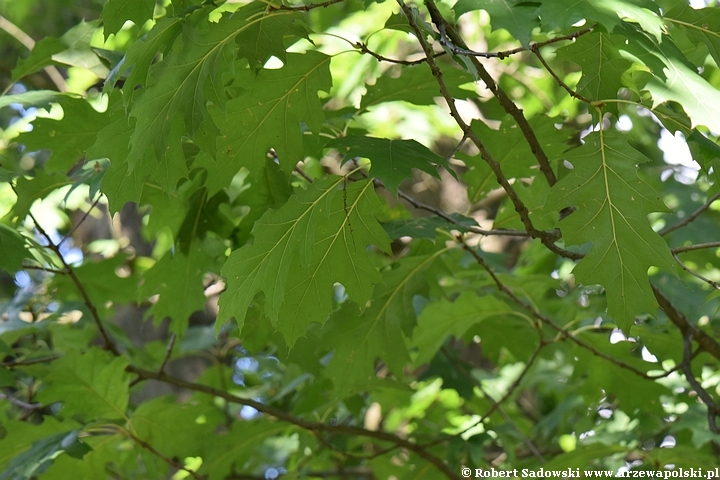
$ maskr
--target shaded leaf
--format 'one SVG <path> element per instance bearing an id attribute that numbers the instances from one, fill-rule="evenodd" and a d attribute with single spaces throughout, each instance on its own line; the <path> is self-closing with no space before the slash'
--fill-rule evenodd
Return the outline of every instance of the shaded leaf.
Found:
<path id="1" fill-rule="evenodd" d="M 24 237 L 15 230 L 1 223 L 0 224 L 0 251 L 3 252 L 0 256 L 0 270 L 4 270 L 10 274 L 22 269 L 23 259 L 32 259 L 32 257 L 27 249 L 27 243 Z"/>
<path id="2" fill-rule="evenodd" d="M 103 419 L 124 419 L 129 397 L 129 376 L 125 371 L 127 359 L 113 356 L 108 352 L 93 347 L 84 354 L 77 352 L 70 352 L 54 362 L 45 380 L 48 387 L 38 394 L 38 399 L 44 403 L 63 402 L 62 414 L 67 417 L 77 416 L 85 420 Z"/>
<path id="3" fill-rule="evenodd" d="M 332 307 L 331 301 L 332 287 L 336 282 L 343 284 L 350 298 L 363 306 L 372 293 L 372 286 L 381 280 L 366 251 L 367 245 L 374 245 L 387 253 L 389 249 L 387 236 L 373 216 L 378 206 L 371 182 L 356 182 L 338 189 L 344 182 L 336 177 L 321 181 L 316 181 L 305 191 L 299 191 L 279 209 L 266 212 L 253 228 L 254 243 L 232 252 L 221 272 L 227 280 L 227 289 L 220 297 L 219 325 L 234 316 L 241 328 L 250 303 L 258 292 L 263 292 L 266 298 L 265 313 L 283 334 L 290 345 L 303 334 L 310 322 L 324 322 Z"/>
<path id="4" fill-rule="evenodd" d="M 432 152 L 426 147 L 414 140 L 394 140 L 361 136 L 349 136 L 331 140 L 326 146 L 333 148 L 349 148 L 345 157 L 361 157 L 371 159 L 371 175 L 381 180 L 388 189 L 397 194 L 399 184 L 404 180 L 411 177 L 412 169 L 416 168 L 440 179 L 436 166 L 442 166 L 451 171 L 445 159 Z"/>

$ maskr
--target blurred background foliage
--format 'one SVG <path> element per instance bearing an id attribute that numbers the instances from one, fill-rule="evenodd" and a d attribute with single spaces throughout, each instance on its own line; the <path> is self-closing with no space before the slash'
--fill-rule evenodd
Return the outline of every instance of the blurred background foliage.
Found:
<path id="1" fill-rule="evenodd" d="M 118 33 L 105 36 L 100 18 L 105 2 L 93 0 L 0 0 L 0 87 L 8 94 L 54 89 L 79 94 L 39 108 L 14 102 L 0 111 L 0 215 L 4 228 L 20 228 L 36 257 L 0 274 L 0 349 L 6 357 L 0 372 L 3 435 L 0 478 L 201 478 L 440 478 L 427 458 L 394 441 L 337 426 L 393 433 L 445 461 L 457 476 L 461 467 L 610 469 L 710 468 L 719 465 L 720 438 L 709 430 L 707 408 L 682 372 L 683 344 L 680 332 L 663 313 L 638 316 L 630 332 L 623 332 L 606 313 L 607 301 L 601 286 L 577 284 L 571 270 L 575 264 L 525 237 L 467 234 L 466 241 L 519 297 L 564 328 L 557 333 L 496 292 L 491 276 L 453 239 L 463 222 L 484 229 L 525 229 L 514 207 L 469 142 L 464 141 L 425 65 L 409 66 L 378 60 L 377 56 L 409 62 L 424 56 L 395 2 L 348 1 L 310 11 L 305 19 L 313 33 L 289 46 L 291 53 L 315 50 L 331 56 L 332 90 L 320 93 L 326 113 L 325 136 L 357 134 L 390 139 L 413 139 L 447 160 L 455 175 L 442 168 L 436 177 L 416 169 L 399 185 L 406 198 L 377 187 L 383 203 L 376 215 L 392 238 L 392 256 L 371 249 L 372 259 L 390 287 L 410 269 L 422 272 L 401 294 L 404 304 L 387 316 L 397 320 L 397 349 L 411 353 L 399 371 L 383 363 L 385 352 L 371 359 L 374 375 L 361 387 L 350 365 L 331 360 L 360 337 L 332 317 L 324 327 L 315 322 L 291 349 L 265 315 L 262 297 L 253 302 L 241 332 L 233 322 L 214 327 L 223 285 L 219 270 L 231 251 L 246 245 L 255 221 L 270 208 L 281 207 L 290 195 L 331 174 L 346 174 L 351 168 L 317 136 L 307 136 L 301 174 L 266 168 L 279 190 L 260 198 L 255 173 L 241 168 L 213 204 L 197 200 L 204 173 L 190 169 L 169 195 L 146 188 L 139 202 L 109 206 L 100 181 L 108 164 L 76 162 L 86 153 L 77 137 L 99 134 L 64 121 L 70 118 L 106 118 L 111 95 L 102 93 L 104 80 L 137 40 L 157 24 L 124 24 Z M 706 142 L 687 143 L 682 134 L 668 130 L 670 123 L 691 124 L 678 104 L 657 106 L 655 115 L 638 105 L 648 96 L 618 81 L 616 103 L 603 118 L 568 94 L 529 51 L 503 59 L 490 58 L 482 63 L 531 121 L 561 180 L 574 168 L 562 155 L 601 123 L 606 130 L 620 132 L 647 158 L 638 175 L 658 192 L 671 211 L 648 216 L 655 231 L 672 226 L 708 203 L 701 216 L 664 237 L 673 248 L 717 241 L 720 224 L 718 185 L 717 133 L 700 126 Z M 695 327 L 718 339 L 720 250 L 716 247 L 683 252 L 676 272 L 650 268 L 653 281 Z M 450 54 L 437 59 L 458 88 L 458 110 L 510 169 L 538 172 L 520 133 L 494 96 L 467 72 L 453 68 Z M 437 5 L 475 51 L 505 51 L 520 46 L 481 6 L 463 15 L 449 2 Z M 87 300 L 67 276 L 33 266 L 57 265 L 58 253 L 74 270 L 125 356 L 116 359 L 102 349 Z M 708 83 L 720 90 L 717 52 L 676 32 L 673 41 Z M 168 259 L 189 248 L 185 220 L 199 211 L 208 218 L 199 250 L 205 256 L 190 274 Z M 133 381 L 127 363 L 217 389 L 250 401 L 243 404 L 164 381 Z M 542 53 L 564 83 L 577 88 L 583 72 L 565 44 L 551 44 Z M 558 219 L 542 209 L 548 192 L 533 190 L 527 174 L 510 174 L 537 224 L 552 229 Z M 693 374 L 714 399 L 720 395 L 718 359 L 698 349 L 692 360 Z M 12 70 L 29 57 L 28 38 L 54 58 L 44 68 L 13 79 Z M 417 92 L 386 100 L 377 89 L 388 78 L 423 78 Z M 154 4 L 154 19 L 192 13 L 200 1 L 168 0 Z M 324 431 L 276 420 L 261 407 L 265 405 L 298 419 L 331 425 Z M 345 290 L 336 285 L 332 315 L 352 317 Z M 101 408 L 84 388 L 59 386 L 71 376 L 102 390 Z M 186 141 L 180 154 L 192 168 L 203 147 Z M 715 1 L 692 5 L 712 10 L 710 32 L 717 37 L 719 24 Z M 243 4 L 216 2 L 212 22 Z M 545 41 L 558 32 L 538 27 L 532 40 Z M 673 2 L 618 2 L 670 9 Z M 186 277 L 197 281 L 181 293 L 172 289 Z M 437 211 L 460 218 L 457 225 L 438 220 Z M 55 125 L 64 125 L 60 142 L 48 138 Z M 60 150 L 73 161 L 57 167 Z M 639 67 L 623 75 L 648 75 Z M 59 184 L 52 170 L 68 174 Z M 700 167 L 700 156 L 714 163 Z M 584 347 L 567 339 L 581 337 Z"/>

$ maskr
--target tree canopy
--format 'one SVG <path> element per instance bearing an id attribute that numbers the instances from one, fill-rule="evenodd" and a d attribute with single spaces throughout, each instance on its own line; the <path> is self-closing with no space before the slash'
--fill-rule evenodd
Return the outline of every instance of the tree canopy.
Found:
<path id="1" fill-rule="evenodd" d="M 592 472 L 710 470 L 720 464 L 720 342 L 720 172 L 720 10 L 712 0 L 459 0 L 391 1 L 157 0 L 0 1 L 0 89 L 0 422 L 0 480 L 91 478 L 144 479 L 379 478 L 464 478 L 490 470 Z"/>

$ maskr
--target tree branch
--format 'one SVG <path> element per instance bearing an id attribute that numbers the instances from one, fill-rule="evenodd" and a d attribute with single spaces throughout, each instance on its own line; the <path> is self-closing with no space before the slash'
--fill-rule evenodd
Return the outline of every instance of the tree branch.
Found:
<path id="1" fill-rule="evenodd" d="M 683 372 L 687 380 L 695 391 L 700 399 L 706 404 L 707 408 L 708 425 L 711 431 L 716 434 L 720 433 L 720 429 L 717 427 L 716 418 L 720 413 L 720 409 L 717 404 L 710 395 L 695 378 L 693 373 L 691 364 L 692 358 L 692 333 L 688 331 L 683 336 L 683 359 L 681 364 Z"/>
<path id="2" fill-rule="evenodd" d="M 695 211 L 687 217 L 681 221 L 671 226 L 666 227 L 660 230 L 658 234 L 662 236 L 666 235 L 678 229 L 687 225 L 692 222 L 700 215 L 710 207 L 712 203 L 720 198 L 720 191 L 711 197 L 701 206 Z"/>
<path id="3" fill-rule="evenodd" d="M 235 396 L 227 392 L 203 385 L 189 382 L 168 375 L 164 373 L 146 370 L 129 364 L 125 371 L 137 374 L 142 379 L 152 379 L 187 389 L 222 398 L 229 402 L 248 406 L 277 419 L 294 425 L 311 432 L 327 432 L 367 437 L 392 443 L 416 454 L 433 465 L 449 479 L 460 480 L 460 476 L 447 466 L 443 460 L 429 452 L 423 447 L 389 432 L 368 430 L 360 427 L 345 425 L 333 425 L 301 419 L 286 412 L 256 401 Z"/>
<path id="4" fill-rule="evenodd" d="M 457 235 L 456 240 L 462 245 L 464 250 L 468 251 L 475 259 L 478 264 L 488 273 L 496 285 L 498 289 L 508 296 L 512 301 L 522 308 L 527 311 L 535 318 L 557 331 L 563 339 L 567 339 L 597 356 L 624 369 L 628 370 L 645 379 L 652 380 L 666 376 L 666 373 L 656 376 L 652 376 L 636 368 L 629 364 L 604 353 L 581 340 L 545 316 L 529 304 L 522 300 L 509 288 L 499 279 L 495 273 L 480 255 L 466 243 L 462 235 Z"/>
<path id="5" fill-rule="evenodd" d="M 123 433 L 144 449 L 147 450 L 162 460 L 170 466 L 176 469 L 184 471 L 197 480 L 203 480 L 205 477 L 198 474 L 194 471 L 187 468 L 181 463 L 170 458 L 157 451 L 153 446 L 134 435 L 130 432 L 125 430 Z"/>
<path id="6" fill-rule="evenodd" d="M 549 74 L 553 77 L 560 86 L 567 91 L 570 96 L 584 102 L 588 104 L 593 104 L 593 101 L 586 97 L 578 93 L 567 85 L 554 71 L 549 65 L 544 58 L 540 52 L 540 47 L 534 44 L 531 49 L 536 56 Z"/>
<path id="7" fill-rule="evenodd" d="M 471 140 L 479 150 L 482 158 L 489 165 L 496 177 L 498 182 L 507 193 L 520 217 L 529 235 L 533 238 L 538 238 L 551 251 L 566 258 L 577 259 L 582 258 L 582 255 L 561 248 L 554 244 L 556 237 L 535 228 L 530 219 L 528 210 L 502 171 L 500 164 L 494 159 L 481 140 L 468 124 L 461 117 L 456 107 L 455 100 L 450 94 L 444 81 L 442 72 L 432 57 L 432 51 L 416 22 L 411 9 L 400 0 L 398 1 L 423 50 L 426 54 L 428 64 L 440 88 L 441 94 L 446 101 L 450 110 L 450 114 L 463 132 L 464 136 Z M 490 86 L 490 81 L 493 86 L 491 90 L 503 104 L 502 96 L 506 95 L 495 84 L 488 72 L 474 59 L 478 67 L 484 72 L 480 77 Z M 427 0 L 426 3 L 434 20 L 443 30 L 446 26 L 442 18 L 431 0 Z M 530 133 L 524 133 L 529 140 L 528 135 L 531 135 L 538 147 L 537 139 L 524 118 L 521 111 L 505 96 L 504 98 L 509 102 L 522 119 L 523 124 L 519 123 L 521 130 L 526 126 Z M 545 159 L 545 164 L 549 165 L 542 149 L 536 150 L 531 146 L 535 154 Z M 555 183 L 555 176 L 545 173 L 551 185 Z"/>
<path id="8" fill-rule="evenodd" d="M 91 300 L 84 286 L 75 273 L 73 268 L 67 263 L 62 254 L 58 245 L 53 242 L 49 234 L 45 231 L 31 212 L 27 213 L 33 221 L 37 230 L 45 238 L 48 243 L 48 247 L 55 253 L 62 264 L 64 270 L 74 283 L 80 294 L 83 299 L 84 303 L 90 312 L 104 341 L 104 348 L 119 357 L 120 352 L 104 326 L 96 307 Z"/>
<path id="9" fill-rule="evenodd" d="M 674 307 L 670 301 L 655 285 L 651 283 L 651 287 L 660 307 L 672 322 L 677 326 L 684 337 L 689 334 L 694 341 L 705 351 L 720 361 L 720 344 L 712 337 L 688 321 L 688 319 L 678 310 Z"/>
<path id="10" fill-rule="evenodd" d="M 334 4 L 340 3 L 345 0 L 330 0 L 321 3 L 313 4 L 294 6 L 269 4 L 268 11 L 272 12 L 273 11 L 283 10 L 288 11 L 309 11 L 313 9 L 320 8 L 325 8 Z"/>
<path id="11" fill-rule="evenodd" d="M 525 445 L 532 454 L 542 464 L 546 463 L 545 459 L 537 448 L 532 442 L 509 416 L 504 410 L 501 405 L 509 396 L 505 395 L 499 401 L 495 401 L 485 390 L 481 384 L 470 374 L 458 360 L 450 354 L 444 346 L 441 349 L 443 354 L 455 369 L 473 385 L 481 391 L 484 396 L 492 405 L 490 411 L 474 424 L 476 425 L 482 423 L 493 411 L 498 411 L 508 425 L 513 427 L 521 436 Z M 538 352 L 541 347 L 544 346 L 544 342 L 541 341 L 539 348 L 534 352 Z"/>
<path id="12" fill-rule="evenodd" d="M 477 57 L 471 56 L 470 59 L 473 65 L 477 70 L 481 79 L 497 99 L 505 111 L 513 117 L 525 137 L 532 152 L 536 158 L 542 172 L 551 187 L 557 182 L 557 178 L 543 149 L 523 113 L 496 82 L 487 70 L 480 62 Z M 465 42 L 452 26 L 447 23 L 435 4 L 433 0 L 426 0 L 425 4 L 433 21 L 441 34 L 441 39 L 444 34 L 455 44 L 463 48 L 467 49 Z M 416 35 L 422 44 L 426 44 L 421 32 L 416 30 Z M 416 22 L 409 17 L 411 27 Z"/>

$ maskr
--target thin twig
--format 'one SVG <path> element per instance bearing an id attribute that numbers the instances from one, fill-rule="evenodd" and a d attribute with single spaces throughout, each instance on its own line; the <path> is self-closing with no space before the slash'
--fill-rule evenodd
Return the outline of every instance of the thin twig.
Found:
<path id="1" fill-rule="evenodd" d="M 673 252 L 672 254 L 674 258 L 681 267 L 685 271 L 694 276 L 700 280 L 708 284 L 717 290 L 720 290 L 720 284 L 714 281 L 707 278 L 695 271 L 689 268 L 679 257 L 677 253 Z"/>
<path id="2" fill-rule="evenodd" d="M 480 78 L 491 92 L 498 100 L 504 110 L 511 115 L 519 127 L 539 165 L 540 169 L 551 187 L 557 182 L 557 178 L 543 149 L 533 130 L 522 112 L 497 83 L 477 57 L 471 56 L 470 60 L 477 71 Z M 463 48 L 468 48 L 462 38 L 452 26 L 447 23 L 435 4 L 433 0 L 426 0 L 425 4 L 432 19 L 442 36 L 444 32 L 453 43 Z M 414 19 L 408 18 L 409 23 L 414 29 L 417 37 L 424 49 L 427 44 L 424 39 Z M 404 7 L 405 14 L 411 13 L 408 8 L 406 12 Z M 440 82 L 435 71 L 433 73 Z M 511 199 L 514 197 L 508 192 Z M 481 153 L 485 148 L 480 148 Z M 540 46 L 545 45 L 541 42 Z M 456 120 L 460 119 L 459 115 Z M 448 101 L 448 97 L 444 95 Z"/>
<path id="3" fill-rule="evenodd" d="M 87 218 L 92 210 L 96 207 L 102 196 L 103 195 L 99 195 L 98 197 L 91 205 L 81 218 L 71 229 L 58 243 L 58 247 L 62 245 L 63 242 L 73 234 L 76 230 Z"/>
<path id="4" fill-rule="evenodd" d="M 433 465 L 447 477 L 451 479 L 460 480 L 460 476 L 455 472 L 440 458 L 431 453 L 421 446 L 389 432 L 368 430 L 360 427 L 339 424 L 334 425 L 302 419 L 284 411 L 250 399 L 238 397 L 227 392 L 204 385 L 193 383 L 162 373 L 142 369 L 130 364 L 125 370 L 134 373 L 145 379 L 152 379 L 167 383 L 183 388 L 222 398 L 231 403 L 250 406 L 263 413 L 311 432 L 328 432 L 332 433 L 367 437 L 392 443 L 416 454 Z"/>
<path id="5" fill-rule="evenodd" d="M 503 51 L 489 52 L 481 52 L 459 47 L 450 41 L 447 36 L 441 33 L 440 40 L 441 44 L 445 47 L 452 53 L 458 55 L 476 57 L 505 59 L 515 54 L 534 50 L 532 49 L 539 48 L 555 43 L 568 40 L 573 40 L 594 30 L 594 26 L 574 32 L 570 34 L 557 37 L 541 42 L 534 42 L 530 43 L 529 48 L 521 47 Z"/>
<path id="6" fill-rule="evenodd" d="M 68 273 L 64 270 L 55 269 L 48 267 L 41 266 L 23 265 L 22 269 L 31 270 L 35 270 L 44 271 L 50 273 L 64 275 Z"/>
<path id="7" fill-rule="evenodd" d="M 124 431 L 125 435 L 127 436 L 140 446 L 162 460 L 170 466 L 176 469 L 185 471 L 196 480 L 203 480 L 205 477 L 198 474 L 194 471 L 187 468 L 181 463 L 170 458 L 157 451 L 153 446 L 134 435 L 128 431 Z"/>
<path id="8" fill-rule="evenodd" d="M 651 283 L 651 287 L 660 307 L 668 317 L 679 329 L 683 336 L 691 334 L 693 340 L 705 351 L 720 361 L 720 344 L 715 339 L 693 324 L 678 310 L 674 307 L 670 301 L 655 285 Z"/>
<path id="9" fill-rule="evenodd" d="M 520 435 L 523 439 L 523 441 L 528 449 L 538 460 L 543 465 L 546 461 L 541 453 L 532 442 L 502 408 L 501 403 L 508 397 L 504 396 L 500 401 L 495 401 L 485 390 L 480 382 L 477 381 L 457 359 L 449 353 L 447 349 L 443 346 L 441 350 L 443 354 L 455 369 L 464 377 L 477 388 L 478 388 L 483 395 L 492 405 L 491 410 L 498 411 L 508 425 L 512 426 Z M 475 424 L 481 423 L 488 415 L 486 415 Z"/>
<path id="10" fill-rule="evenodd" d="M 55 253 L 62 264 L 66 273 L 67 273 L 75 285 L 83 299 L 84 303 L 90 312 L 104 341 L 104 348 L 113 353 L 114 355 L 119 356 L 120 352 L 104 326 L 96 307 L 90 298 L 84 286 L 75 273 L 74 269 L 70 266 L 64 258 L 58 245 L 53 242 L 49 234 L 45 231 L 31 212 L 27 213 L 33 221 L 37 230 L 45 238 L 48 243 L 48 247 Z"/>
<path id="11" fill-rule="evenodd" d="M 4 367 L 11 368 L 20 366 L 31 365 L 41 363 L 49 362 L 59 358 L 64 355 L 58 354 L 53 356 L 37 358 L 33 359 L 22 360 L 18 360 L 2 363 L 0 363 L 0 367 Z"/>
<path id="12" fill-rule="evenodd" d="M 458 226 L 467 231 L 478 234 L 488 236 L 503 236 L 530 237 L 527 232 L 518 230 L 502 229 L 486 230 L 478 227 L 465 225 L 461 222 L 439 209 L 421 202 L 398 189 L 398 196 L 410 203 L 413 207 L 430 212 L 442 218 L 448 222 Z M 376 186 L 385 188 L 383 183 L 378 179 L 373 179 Z"/>
<path id="13" fill-rule="evenodd" d="M 529 211 L 513 187 L 505 176 L 499 163 L 492 156 L 470 125 L 465 122 L 458 111 L 454 99 L 450 94 L 444 81 L 442 72 L 432 57 L 432 50 L 428 44 L 414 17 L 411 9 L 400 0 L 398 1 L 427 58 L 427 63 L 440 88 L 441 93 L 450 110 L 450 114 L 466 136 L 471 140 L 479 150 L 483 159 L 490 167 L 495 175 L 498 182 L 507 193 L 520 217 L 529 235 L 533 238 L 538 238 L 551 251 L 566 258 L 579 259 L 584 255 L 564 249 L 554 244 L 557 237 L 535 228 L 529 216 Z M 478 61 L 474 59 L 481 77 L 503 105 L 503 97 L 510 104 L 505 106 L 511 115 L 510 106 L 514 108 L 515 114 L 519 116 L 516 120 L 539 161 L 549 183 L 553 185 L 556 180 L 545 155 L 522 113 L 495 84 L 493 79 Z M 447 27 L 449 36 L 451 29 L 445 23 L 437 8 L 431 0 L 426 0 L 426 4 L 436 24 L 443 28 Z M 534 139 L 536 149 L 530 142 L 530 138 Z M 455 37 L 450 37 L 457 43 Z"/>
<path id="14" fill-rule="evenodd" d="M 490 276 L 496 285 L 498 289 L 508 296 L 512 301 L 522 308 L 527 311 L 535 318 L 557 331 L 560 335 L 562 339 L 567 339 L 597 356 L 624 369 L 628 370 L 645 379 L 650 380 L 654 380 L 666 376 L 665 373 L 657 376 L 649 375 L 627 363 L 606 354 L 576 337 L 572 333 L 561 327 L 538 311 L 531 305 L 521 299 L 509 288 L 504 284 L 480 255 L 466 243 L 462 235 L 457 235 L 456 239 L 463 247 L 467 251 L 474 257 L 476 261 Z"/>
<path id="15" fill-rule="evenodd" d="M 691 364 L 692 354 L 692 332 L 686 332 L 683 336 L 683 351 L 682 370 L 687 380 L 695 391 L 700 399 L 707 405 L 707 416 L 709 429 L 716 434 L 720 433 L 720 430 L 717 425 L 716 418 L 720 413 L 720 408 L 710 395 L 695 378 L 693 373 Z"/>
<path id="16" fill-rule="evenodd" d="M 273 11 L 281 10 L 290 11 L 309 11 L 313 9 L 320 8 L 325 8 L 334 4 L 340 3 L 345 0 L 330 0 L 325 2 L 314 4 L 302 5 L 296 6 L 280 5 L 270 4 L 268 7 L 268 11 L 272 12 Z"/>
<path id="17" fill-rule="evenodd" d="M 671 248 L 670 251 L 674 254 L 690 251 L 703 249 L 716 248 L 720 248 L 720 242 L 709 242 L 705 243 L 690 245 L 688 246 Z"/>
<path id="18" fill-rule="evenodd" d="M 358 50 L 363 54 L 368 54 L 372 56 L 378 60 L 391 63 L 405 65 L 417 65 L 425 62 L 427 58 L 422 58 L 418 60 L 410 61 L 406 60 L 392 59 L 381 55 L 375 52 L 370 50 L 365 43 L 359 42 L 355 42 L 351 45 Z M 439 56 L 440 54 L 434 55 Z"/>
<path id="19" fill-rule="evenodd" d="M 590 99 L 580 94 L 568 86 L 554 71 L 549 65 L 544 58 L 540 52 L 540 46 L 534 45 L 531 50 L 536 56 L 549 74 L 553 77 L 560 86 L 567 91 L 570 96 L 577 99 L 589 104 L 593 104 L 593 100 Z"/>
<path id="20" fill-rule="evenodd" d="M 173 347 L 175 343 L 176 337 L 175 333 L 171 333 L 166 350 L 165 355 L 158 371 L 163 374 L 165 367 L 169 360 L 171 356 Z"/>
<path id="21" fill-rule="evenodd" d="M 31 412 L 42 409 L 43 407 L 42 403 L 29 403 L 18 399 L 10 395 L 5 394 L 0 392 L 0 399 L 6 399 L 11 403 L 23 409 Z"/>
<path id="22" fill-rule="evenodd" d="M 671 226 L 666 227 L 661 230 L 657 233 L 662 236 L 666 235 L 678 229 L 687 225 L 696 219 L 700 215 L 710 207 L 712 203 L 720 198 L 720 192 L 718 192 L 711 197 L 701 206 L 695 211 L 687 217 L 681 221 Z"/>

